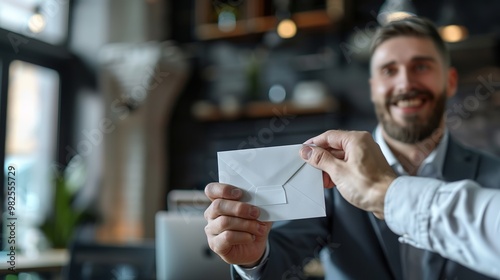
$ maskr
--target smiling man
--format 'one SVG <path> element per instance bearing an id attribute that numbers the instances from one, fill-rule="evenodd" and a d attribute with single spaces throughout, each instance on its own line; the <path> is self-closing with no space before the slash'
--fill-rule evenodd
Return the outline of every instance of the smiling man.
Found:
<path id="1" fill-rule="evenodd" d="M 443 42 L 436 31 L 432 32 L 430 24 L 420 26 L 408 20 L 407 26 L 389 25 L 384 29 L 380 29 L 372 44 L 371 69 L 370 85 L 371 89 L 371 98 L 374 105 L 378 120 L 382 127 L 381 133 L 385 141 L 395 155 L 400 161 L 406 172 L 411 175 L 416 175 L 418 168 L 427 155 L 431 153 L 439 142 L 445 131 L 445 124 L 444 113 L 447 99 L 455 94 L 457 85 L 457 71 L 450 66 L 449 55 Z"/>
<path id="2" fill-rule="evenodd" d="M 385 222 L 376 218 L 373 213 L 365 212 L 349 204 L 335 188 L 326 190 L 327 217 L 290 221 L 271 228 L 271 224 L 258 221 L 259 208 L 240 201 L 243 192 L 237 186 L 211 182 L 205 189 L 207 195 L 213 202 L 204 214 L 208 222 L 205 231 L 211 248 L 227 262 L 234 265 L 232 272 L 235 279 L 305 279 L 302 268 L 322 249 L 321 256 L 327 279 L 491 279 L 434 253 L 410 246 L 405 242 L 411 242 L 408 236 L 403 235 L 400 243 L 397 235 L 390 231 Z M 412 17 L 383 26 L 374 34 L 370 67 L 371 100 L 374 104 L 379 124 L 374 133 L 374 137 L 388 163 L 397 175 L 413 175 L 450 181 L 470 179 L 485 187 L 498 187 L 500 164 L 499 160 L 463 147 L 453 140 L 446 128 L 443 112 L 447 98 L 455 94 L 458 80 L 456 70 L 450 66 L 449 56 L 444 43 L 432 23 L 422 18 Z M 401 205 L 393 215 L 402 215 L 414 205 Z M 354 159 L 362 164 L 367 158 Z M 325 187 L 331 186 L 330 180 L 325 180 Z M 453 224 L 446 228 L 453 232 Z M 444 232 L 443 238 L 451 237 Z M 465 238 L 463 242 L 473 243 Z M 361 168 L 357 172 L 368 171 Z M 472 214 L 464 212 L 464 216 Z"/>

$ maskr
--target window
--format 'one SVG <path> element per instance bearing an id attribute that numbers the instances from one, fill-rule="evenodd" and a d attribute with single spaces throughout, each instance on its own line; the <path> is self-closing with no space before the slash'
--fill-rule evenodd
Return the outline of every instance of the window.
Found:
<path id="1" fill-rule="evenodd" d="M 67 48 L 68 13 L 70 0 L 0 0 L 0 154 L 2 190 L 0 194 L 0 207 L 3 211 L 1 233 L 4 237 L 10 234 L 5 226 L 9 218 L 7 210 L 9 196 L 8 194 L 9 166 L 14 166 L 16 170 L 15 181 L 15 215 L 17 219 L 15 231 L 16 249 L 21 256 L 45 247 L 39 228 L 53 209 L 56 171 L 62 169 L 66 163 L 61 158 L 61 148 L 69 144 L 72 113 L 74 85 L 77 75 L 73 74 L 76 59 L 71 56 Z M 10 247 L 5 237 L 0 242 L 0 250 L 4 251 Z"/>
<path id="2" fill-rule="evenodd" d="M 16 210 L 16 215 L 22 224 L 23 231 L 18 232 L 19 241 L 23 240 L 26 234 L 37 234 L 32 231 L 39 226 L 48 211 L 52 201 L 51 197 L 54 176 L 52 167 L 56 157 L 56 152 L 59 96 L 59 75 L 54 70 L 17 60 L 10 63 L 9 70 L 9 80 L 6 119 L 5 169 L 14 165 L 16 172 L 16 190 L 15 194 Z M 26 248 L 26 243 L 24 248 L 19 248 L 28 251 L 35 248 Z"/>
<path id="3" fill-rule="evenodd" d="M 0 28 L 13 31 L 24 36 L 31 37 L 52 44 L 58 45 L 62 43 L 66 40 L 69 4 L 69 0 L 0 0 Z"/>

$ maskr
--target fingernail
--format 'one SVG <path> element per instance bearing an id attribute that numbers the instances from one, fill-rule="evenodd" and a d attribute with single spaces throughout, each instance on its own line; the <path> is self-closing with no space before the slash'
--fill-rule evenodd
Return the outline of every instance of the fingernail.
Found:
<path id="1" fill-rule="evenodd" d="M 301 151 L 301 155 L 303 159 L 307 160 L 311 157 L 313 149 L 309 146 L 303 146 Z"/>
<path id="2" fill-rule="evenodd" d="M 253 206 L 252 206 L 250 210 L 250 216 L 254 218 L 258 218 L 259 214 L 259 209 L 257 207 Z"/>
<path id="3" fill-rule="evenodd" d="M 239 198 L 242 194 L 242 190 L 240 189 L 233 189 L 231 192 L 231 196 L 234 198 Z"/>

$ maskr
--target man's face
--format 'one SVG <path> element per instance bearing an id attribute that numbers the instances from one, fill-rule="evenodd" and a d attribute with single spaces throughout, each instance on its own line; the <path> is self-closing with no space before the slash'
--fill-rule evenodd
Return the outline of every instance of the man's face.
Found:
<path id="1" fill-rule="evenodd" d="M 456 87 L 456 71 L 444 66 L 443 60 L 431 39 L 408 36 L 402 36 L 387 40 L 377 47 L 371 59 L 371 99 L 374 104 L 377 117 L 387 135 L 396 140 L 406 143 L 417 143 L 430 136 L 440 124 L 442 120 L 447 98 L 455 93 Z"/>

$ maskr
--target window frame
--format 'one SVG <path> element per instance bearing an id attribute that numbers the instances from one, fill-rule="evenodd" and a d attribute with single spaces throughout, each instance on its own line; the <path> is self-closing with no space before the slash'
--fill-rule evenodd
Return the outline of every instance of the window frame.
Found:
<path id="1" fill-rule="evenodd" d="M 76 69 L 75 65 L 80 65 L 78 59 L 70 53 L 68 46 L 71 27 L 71 23 L 72 7 L 73 1 L 70 1 L 68 8 L 68 25 L 65 39 L 61 44 L 55 45 L 5 29 L 0 28 L 0 163 L 0 167 L 2 171 L 0 174 L 0 182 L 2 182 L 2 189 L 0 192 L 0 205 L 3 214 L 5 211 L 5 178 L 4 174 L 5 164 L 5 159 L 6 129 L 9 80 L 9 69 L 12 61 L 17 60 L 37 65 L 54 70 L 59 74 L 59 92 L 58 117 L 56 132 L 56 155 L 54 159 L 55 163 L 59 166 L 63 166 L 66 164 L 65 160 L 64 147 L 70 143 L 71 135 L 71 124 L 73 120 L 72 108 L 74 108 L 74 93 L 76 90 L 75 81 L 77 76 L 75 74 Z M 0 242 L 0 252 L 5 247 L 5 240 L 1 237 Z M 0 232 L 3 236 L 5 226 L 1 218 L 0 223 L 1 227 Z"/>

